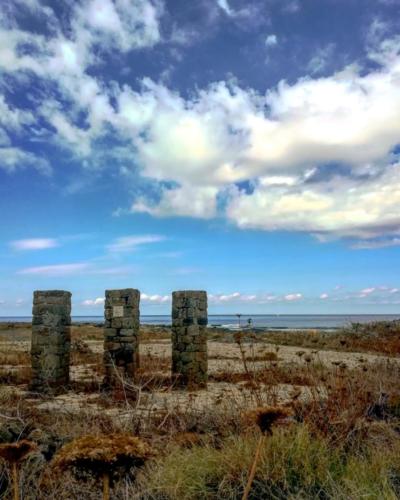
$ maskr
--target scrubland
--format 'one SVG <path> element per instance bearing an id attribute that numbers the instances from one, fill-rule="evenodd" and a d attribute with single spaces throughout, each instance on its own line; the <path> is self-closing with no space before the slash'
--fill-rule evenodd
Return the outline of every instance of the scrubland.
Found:
<path id="1" fill-rule="evenodd" d="M 394 499 L 400 497 L 400 322 L 350 326 L 340 331 L 230 333 L 209 328 L 209 390 L 185 391 L 175 389 L 170 374 L 170 330 L 166 327 L 142 327 L 141 336 L 140 369 L 136 383 L 123 380 L 111 393 L 102 391 L 102 325 L 76 325 L 72 330 L 71 386 L 59 395 L 34 394 L 28 391 L 30 375 L 30 327 L 25 324 L 0 325 L 0 442 L 4 443 L 27 439 L 37 444 L 37 448 L 21 465 L 19 487 L 23 499 L 98 499 L 102 493 L 99 478 L 86 473 L 79 480 L 67 470 L 59 471 L 54 464 L 59 450 L 73 439 L 87 435 L 97 436 L 124 433 L 137 436 L 152 449 L 151 457 L 142 465 L 116 476 L 111 486 L 111 499 L 234 499 L 242 497 L 259 440 L 261 430 L 245 415 L 256 407 L 279 406 L 290 410 L 291 417 L 265 437 L 249 498 L 294 499 Z M 11 476 L 7 463 L 0 463 L 0 498 L 11 498 Z"/>

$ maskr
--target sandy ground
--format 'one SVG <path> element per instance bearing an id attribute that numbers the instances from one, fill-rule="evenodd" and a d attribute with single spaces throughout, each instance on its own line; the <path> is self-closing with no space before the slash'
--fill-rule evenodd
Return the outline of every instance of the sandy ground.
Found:
<path id="1" fill-rule="evenodd" d="M 119 419 L 126 420 L 139 412 L 161 412 L 167 416 L 170 411 L 193 412 L 203 411 L 208 408 L 219 408 L 223 411 L 230 406 L 244 409 L 261 402 L 255 400 L 255 393 L 243 383 L 212 382 L 208 383 L 208 389 L 194 392 L 173 390 L 160 387 L 161 390 L 139 391 L 138 402 L 105 409 L 99 400 L 99 394 L 75 393 L 71 392 L 52 398 L 28 399 L 31 404 L 42 410 L 70 412 L 102 412 Z M 255 356 L 262 357 L 276 355 L 277 359 L 270 361 L 248 361 L 249 367 L 253 372 L 270 365 L 281 366 L 307 365 L 309 363 L 316 363 L 330 367 L 344 364 L 349 368 L 376 362 L 399 362 L 399 360 L 382 356 L 355 352 L 342 352 L 310 349 L 291 346 L 280 346 L 264 343 L 244 344 L 246 358 Z M 208 341 L 209 371 L 210 375 L 224 372 L 239 373 L 244 371 L 240 350 L 235 343 Z M 278 384 L 264 388 L 260 391 L 263 403 L 279 403 L 287 401 L 296 392 L 299 398 L 309 398 L 311 391 L 309 387 Z M 161 339 L 140 344 L 140 354 L 154 358 L 171 359 L 171 345 L 169 340 Z M 77 381 L 102 381 L 94 369 L 94 365 L 87 364 L 71 366 L 71 379 Z M 24 340 L 18 341 L 0 341 L 0 354 L 21 353 L 29 353 L 31 342 Z M 86 342 L 92 351 L 99 354 L 103 352 L 103 345 L 101 341 L 88 340 Z M 11 372 L 20 369 L 21 366 L 2 365 L 1 369 Z M 29 396 L 24 387 L 19 387 L 18 390 L 25 398 Z M 153 374 L 168 375 L 167 369 Z M 4 385 L 1 390 L 7 390 Z"/>
<path id="2" fill-rule="evenodd" d="M 330 350 L 318 350 L 295 346 L 278 346 L 274 344 L 262 343 L 244 344 L 245 354 L 247 358 L 264 356 L 268 353 L 276 354 L 278 363 L 301 364 L 308 362 L 319 363 L 329 366 L 345 363 L 347 367 L 352 368 L 362 363 L 371 363 L 388 359 L 394 362 L 400 361 L 396 358 L 387 358 L 382 355 L 369 354 L 357 352 L 342 352 Z M 208 341 L 209 373 L 215 373 L 228 370 L 235 372 L 243 371 L 243 366 L 239 349 L 235 343 Z M 140 348 L 140 354 L 161 358 L 171 358 L 171 344 L 169 340 L 161 340 L 156 342 L 141 343 Z M 30 352 L 30 341 L 2 341 L 0 345 L 0 353 L 23 352 Z M 90 340 L 85 342 L 94 353 L 103 353 L 103 342 Z M 255 369 L 263 367 L 270 361 L 249 361 L 251 368 Z"/>

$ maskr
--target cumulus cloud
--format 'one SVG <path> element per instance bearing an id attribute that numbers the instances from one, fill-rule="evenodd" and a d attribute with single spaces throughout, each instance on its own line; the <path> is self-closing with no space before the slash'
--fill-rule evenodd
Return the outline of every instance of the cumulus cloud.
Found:
<path id="1" fill-rule="evenodd" d="M 277 45 L 278 41 L 277 37 L 275 34 L 271 34 L 267 36 L 265 40 L 265 45 L 268 47 L 272 47 Z"/>
<path id="2" fill-rule="evenodd" d="M 367 287 L 369 288 L 365 288 L 360 291 L 359 297 L 362 298 L 368 297 L 369 295 L 373 293 L 377 290 L 376 287 Z"/>
<path id="3" fill-rule="evenodd" d="M 91 44 L 105 45 L 110 48 L 115 47 L 124 52 L 134 48 L 151 46 L 160 41 L 159 17 L 162 13 L 162 2 L 147 0 L 92 0 L 77 6 L 73 23 L 77 38 L 88 36 Z"/>
<path id="4" fill-rule="evenodd" d="M 325 301 L 353 303 L 356 304 L 396 304 L 398 300 L 398 295 L 400 288 L 386 285 L 375 285 L 366 287 L 359 290 L 345 290 L 342 288 L 336 288 L 330 293 L 322 293 L 319 298 Z M 310 296 L 307 298 L 313 300 Z"/>
<path id="5" fill-rule="evenodd" d="M 124 52 L 151 46 L 161 41 L 160 18 L 163 11 L 161 2 L 146 0 L 91 0 L 70 5 L 69 30 L 61 30 L 56 23 L 48 37 L 23 31 L 14 23 L 0 25 L 0 67 L 8 74 L 24 73 L 54 84 L 62 98 L 62 103 L 55 98 L 57 91 L 37 105 L 38 115 L 55 132 L 52 139 L 90 163 L 96 141 L 111 130 L 115 138 L 128 143 L 143 178 L 157 186 L 156 193 L 137 195 L 132 205 L 132 211 L 149 213 L 154 216 L 189 216 L 208 219 L 220 214 L 240 228 L 255 228 L 270 231 L 279 230 L 302 231 L 314 234 L 322 240 L 338 236 L 363 240 L 371 248 L 384 238 L 396 245 L 399 237 L 400 165 L 396 148 L 400 142 L 400 37 L 383 40 L 376 35 L 369 40 L 368 55 L 373 65 L 362 67 L 354 64 L 326 77 L 306 76 L 293 83 L 282 81 L 275 87 L 262 92 L 240 87 L 235 80 L 216 82 L 185 97 L 160 83 L 144 78 L 138 90 L 105 81 L 88 71 L 101 61 L 102 54 L 112 51 Z M 0 166 L 12 172 L 20 164 L 35 164 L 36 157 L 8 143 L 8 134 L 5 128 L 0 134 L 1 154 Z M 0 102 L 15 127 L 33 126 L 30 115 L 10 107 L 3 98 Z M 111 245 L 112 252 L 130 250 L 138 245 L 134 242 L 118 241 Z M 331 47 L 311 65 L 310 72 L 319 73 Z M 217 0 L 220 9 L 230 16 L 237 15 L 226 0 Z M 298 8 L 298 2 L 290 2 L 291 10 Z M 37 2 L 31 0 L 31 9 L 37 8 Z M 51 8 L 46 15 L 49 20 L 52 15 Z"/>
<path id="6" fill-rule="evenodd" d="M 158 0 L 90 0 L 86 2 L 77 2 L 68 6 L 63 24 L 69 29 L 61 29 L 61 25 L 51 8 L 43 6 L 35 0 L 23 3 L 18 0 L 14 3 L 8 2 L 4 15 L 0 17 L 0 67 L 2 71 L 11 75 L 18 81 L 23 73 L 24 78 L 33 74 L 46 82 L 46 89 L 51 90 L 50 81 L 58 87 L 58 91 L 64 100 L 62 104 L 52 98 L 52 92 L 45 96 L 43 102 L 34 102 L 37 109 L 36 120 L 43 117 L 48 124 L 56 129 L 55 141 L 70 148 L 77 154 L 83 156 L 91 154 L 91 141 L 96 140 L 103 132 L 104 119 L 111 116 L 110 96 L 104 90 L 98 80 L 87 74 L 87 69 L 101 62 L 100 54 L 114 51 L 127 52 L 153 46 L 161 40 L 159 21 L 163 11 L 163 3 Z M 14 18 L 21 9 L 28 9 L 46 25 L 48 36 L 20 29 Z M 12 172 L 18 163 L 26 163 L 32 153 L 26 151 L 24 157 L 21 151 L 18 156 L 15 151 L 0 152 L 8 155 L 7 162 L 1 161 L 0 166 Z M 13 110 L 14 117 L 8 108 L 7 114 L 11 116 L 11 125 L 18 119 L 27 121 L 29 115 L 22 116 L 23 110 Z M 87 117 L 87 122 L 83 128 L 75 123 L 79 108 Z M 4 116 L 4 99 L 0 98 L 0 115 Z M 62 108 L 66 103 L 72 108 L 66 110 Z"/>
<path id="7" fill-rule="evenodd" d="M 228 0 L 217 0 L 217 3 L 220 8 L 229 16 L 233 16 L 233 12 L 229 5 Z"/>
<path id="8" fill-rule="evenodd" d="M 33 153 L 29 152 L 17 147 L 0 147 L 0 168 L 1 168 L 8 172 L 13 172 L 19 169 L 27 167 L 33 167 L 41 173 L 45 175 L 50 175 L 52 171 L 51 165 L 49 163 L 46 159 L 39 157 Z"/>
<path id="9" fill-rule="evenodd" d="M 301 293 L 292 293 L 284 296 L 284 300 L 287 301 L 291 302 L 292 301 L 297 301 L 302 299 L 303 297 Z"/>
<path id="10" fill-rule="evenodd" d="M 337 292 L 331 294 L 323 293 L 318 296 L 305 296 L 301 293 L 276 294 L 260 293 L 249 294 L 240 292 L 208 294 L 209 305 L 224 307 L 230 304 L 245 305 L 256 304 L 258 305 L 288 303 L 292 303 L 304 300 L 310 303 L 317 302 L 318 300 L 338 302 L 336 301 L 346 302 L 363 303 L 390 304 L 398 303 L 398 296 L 400 293 L 400 289 L 386 286 L 367 287 L 360 291 L 355 291 L 344 294 Z M 162 305 L 171 302 L 171 295 L 153 294 L 148 294 L 141 292 L 141 301 L 143 304 Z M 95 299 L 88 299 L 83 301 L 81 305 L 88 306 L 102 306 L 104 303 L 104 297 L 99 297 Z"/>
<path id="11" fill-rule="evenodd" d="M 169 295 L 148 294 L 141 292 L 141 301 L 145 303 L 156 305 L 161 305 L 170 302 L 171 299 Z M 100 297 L 93 299 L 88 299 L 84 300 L 81 304 L 85 306 L 103 306 L 105 301 L 104 297 Z"/>
<path id="12" fill-rule="evenodd" d="M 99 297 L 95 299 L 87 299 L 83 301 L 82 300 L 82 305 L 85 306 L 100 306 L 104 305 L 104 303 L 105 299 L 103 297 Z"/>
<path id="13" fill-rule="evenodd" d="M 286 230 L 303 231 L 323 235 L 338 235 L 352 237 L 369 238 L 378 237 L 383 234 L 396 234 L 399 230 L 400 217 L 395 206 L 400 202 L 400 162 L 386 167 L 383 172 L 368 179 L 362 178 L 345 178 L 337 177 L 316 183 L 307 183 L 291 187 L 277 187 L 272 190 L 259 183 L 251 194 L 237 190 L 232 196 L 227 211 L 227 216 L 241 227 L 260 228 L 270 230 Z"/>
<path id="14" fill-rule="evenodd" d="M 21 167 L 32 166 L 44 174 L 51 174 L 51 168 L 48 162 L 44 159 L 39 157 L 35 154 L 14 146 L 10 138 L 10 133 L 17 135 L 23 134 L 24 130 L 35 121 L 33 114 L 29 110 L 15 108 L 7 103 L 4 95 L 0 94 L 0 167 L 8 172 L 12 172 Z M 0 46 L 1 48 L 1 34 L 0 36 Z M 2 49 L 0 48 L 0 59 Z"/>
<path id="15" fill-rule="evenodd" d="M 227 294 L 209 294 L 208 296 L 210 303 L 216 304 L 233 303 L 249 303 L 264 304 L 280 302 L 291 302 L 301 300 L 304 296 L 300 293 L 292 293 L 284 295 L 269 294 L 265 293 L 255 294 L 245 294 L 238 292 L 235 292 Z"/>
<path id="16" fill-rule="evenodd" d="M 141 293 L 141 301 L 146 303 L 155 304 L 164 304 L 170 301 L 171 299 L 169 295 L 159 295 L 157 294 L 149 295 L 145 293 Z"/>
<path id="17" fill-rule="evenodd" d="M 159 202 L 152 202 L 144 197 L 140 197 L 132 204 L 132 211 L 148 213 L 154 216 L 164 217 L 171 216 L 188 216 L 208 219 L 214 217 L 217 212 L 217 200 L 218 188 L 211 186 L 201 186 L 197 187 L 188 185 L 183 185 L 179 187 L 163 190 Z"/>
<path id="18" fill-rule="evenodd" d="M 34 122 L 34 118 L 32 113 L 27 110 L 15 108 L 7 103 L 4 96 L 0 94 L 0 125 L 5 128 L 10 130 L 19 131 L 25 126 L 30 124 Z"/>
<path id="19" fill-rule="evenodd" d="M 28 70 L 40 74 L 50 73 L 55 70 L 62 74 L 73 73 L 77 74 L 82 72 L 86 66 L 97 61 L 93 53 L 99 49 L 110 51 L 114 49 L 124 52 L 135 49 L 152 46 L 161 40 L 159 21 L 163 11 L 162 3 L 157 0 L 90 0 L 86 2 L 76 2 L 69 8 L 69 37 L 65 36 L 51 8 L 47 9 L 48 19 L 44 19 L 52 33 L 51 39 L 35 33 L 22 30 L 15 26 L 14 19 L 1 18 L 0 42 L 0 66 L 9 71 Z M 36 9 L 31 10 L 38 14 L 42 14 Z M 23 45 L 25 50 L 20 50 Z M 67 17 L 64 22 L 68 22 Z"/>
<path id="20" fill-rule="evenodd" d="M 269 230 L 285 229 L 354 237 L 378 236 L 398 227 L 397 207 L 400 163 L 390 160 L 390 152 L 400 140 L 400 95 L 398 91 L 400 57 L 386 56 L 379 70 L 364 74 L 354 66 L 326 78 L 305 78 L 292 85 L 281 82 L 277 88 L 268 92 L 265 99 L 253 92 L 222 82 L 201 91 L 195 99 L 188 101 L 162 86 L 146 81 L 141 95 L 125 88 L 119 96 L 120 110 L 117 115 L 118 124 L 135 138 L 139 130 L 147 130 L 146 140 L 136 142 L 144 174 L 159 181 L 175 181 L 179 187 L 165 188 L 156 205 L 141 198 L 133 204 L 133 209 L 157 215 L 192 215 L 198 217 L 209 217 L 215 211 L 218 195 L 229 193 L 226 216 L 242 228 L 251 227 Z M 182 202 L 185 191 L 197 190 L 199 202 L 194 204 Z M 254 187 L 252 191 L 237 189 L 234 184 L 250 179 Z M 345 174 L 335 165 L 346 165 Z M 268 116 L 262 109 L 267 105 L 269 109 Z M 206 195 L 208 202 L 202 203 Z"/>
<path id="21" fill-rule="evenodd" d="M 219 304 L 223 303 L 236 302 L 253 302 L 257 300 L 257 295 L 253 294 L 243 294 L 239 292 L 234 292 L 230 294 L 209 294 L 208 298 L 211 303 Z"/>
<path id="22" fill-rule="evenodd" d="M 233 9 L 230 3 L 230 0 L 216 0 L 216 4 L 221 11 L 227 16 L 232 19 L 238 21 L 237 24 L 239 28 L 243 28 L 248 29 L 249 27 L 247 21 L 251 21 L 253 25 L 259 21 L 263 16 L 263 11 L 265 10 L 265 6 L 256 2 L 251 3 L 247 2 L 245 5 L 240 8 Z M 211 8 L 206 2 L 207 9 Z"/>
<path id="23" fill-rule="evenodd" d="M 166 239 L 165 237 L 160 235 L 136 235 L 134 236 L 126 236 L 118 238 L 112 243 L 107 246 L 107 250 L 114 253 L 129 252 L 136 250 L 139 247 L 143 245 L 160 242 Z"/>
<path id="24" fill-rule="evenodd" d="M 10 242 L 10 246 L 16 250 L 39 250 L 53 248 L 58 247 L 59 243 L 57 239 L 51 238 L 34 238 L 28 239 L 17 240 Z"/>

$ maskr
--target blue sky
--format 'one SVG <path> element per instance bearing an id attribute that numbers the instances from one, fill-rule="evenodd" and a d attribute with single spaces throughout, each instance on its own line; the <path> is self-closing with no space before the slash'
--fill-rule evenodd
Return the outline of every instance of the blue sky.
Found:
<path id="1" fill-rule="evenodd" d="M 0 316 L 29 314 L 34 289 L 65 289 L 73 292 L 73 314 L 102 314 L 104 289 L 132 287 L 142 290 L 142 314 L 169 313 L 171 291 L 179 289 L 207 289 L 211 313 L 399 313 L 400 307 L 400 34 L 398 26 L 400 4 L 399 0 L 87 0 L 83 1 L 3 0 L 0 13 Z"/>

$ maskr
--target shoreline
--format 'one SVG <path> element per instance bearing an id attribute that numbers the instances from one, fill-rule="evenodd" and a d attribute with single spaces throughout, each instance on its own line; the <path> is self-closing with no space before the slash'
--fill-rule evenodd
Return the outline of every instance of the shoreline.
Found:
<path id="1" fill-rule="evenodd" d="M 207 327 L 209 331 L 232 333 L 238 332 L 255 333 L 280 332 L 309 332 L 313 331 L 324 332 L 337 332 L 344 329 L 347 325 L 337 326 L 301 326 L 297 327 L 287 326 L 254 326 L 249 328 L 245 325 L 239 328 L 239 325 L 224 325 L 218 324 L 214 325 L 210 324 Z M 31 328 L 32 324 L 31 321 L 24 321 L 2 320 L 0 317 L 0 332 L 3 328 L 1 327 L 12 328 Z M 104 321 L 86 321 L 72 320 L 71 325 L 72 327 L 89 326 L 103 328 L 104 324 Z M 166 329 L 171 329 L 172 325 L 165 323 L 141 323 L 140 326 L 145 328 Z"/>

